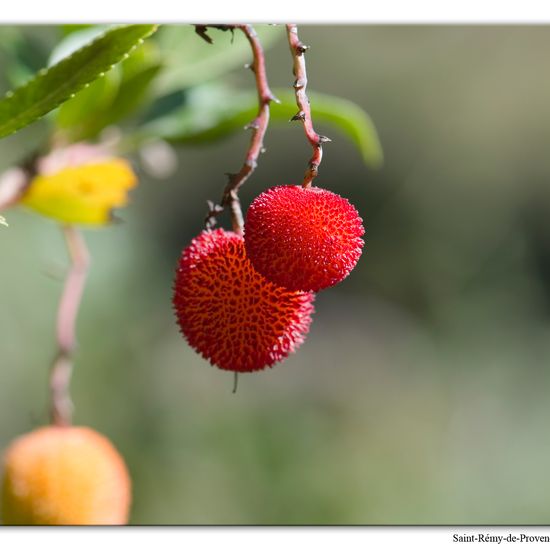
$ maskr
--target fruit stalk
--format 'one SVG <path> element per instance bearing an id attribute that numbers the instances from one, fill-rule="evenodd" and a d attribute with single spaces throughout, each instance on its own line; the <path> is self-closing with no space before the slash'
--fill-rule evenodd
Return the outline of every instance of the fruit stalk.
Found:
<path id="1" fill-rule="evenodd" d="M 240 188 L 251 175 L 256 168 L 259 155 L 264 151 L 263 141 L 269 122 L 271 101 L 278 101 L 269 88 L 267 77 L 264 52 L 260 41 L 252 25 L 245 24 L 230 26 L 224 26 L 224 30 L 229 30 L 237 29 L 242 31 L 250 44 L 253 55 L 253 61 L 250 67 L 255 75 L 256 86 L 258 95 L 258 112 L 255 118 L 245 127 L 252 130 L 252 135 L 244 162 L 239 172 L 227 174 L 229 179 L 224 190 L 220 206 L 210 203 L 206 221 L 207 227 L 211 228 L 215 225 L 217 217 L 225 207 L 230 207 L 233 231 L 242 235 L 244 222 L 238 192 Z M 200 34 L 204 39 L 205 31 L 205 26 L 199 26 Z"/>
<path id="2" fill-rule="evenodd" d="M 89 255 L 86 245 L 82 236 L 74 226 L 65 226 L 63 229 L 71 262 L 71 266 L 67 275 L 58 311 L 57 322 L 57 340 L 58 350 L 50 371 L 51 419 L 52 424 L 59 426 L 71 425 L 72 407 L 69 388 L 73 364 L 72 358 L 76 345 L 76 338 L 75 333 L 77 316 L 86 280 L 89 263 Z"/>
<path id="3" fill-rule="evenodd" d="M 314 179 L 318 174 L 318 169 L 321 162 L 323 153 L 322 148 L 323 143 L 331 141 L 328 137 L 320 135 L 314 130 L 310 104 L 306 91 L 308 81 L 305 60 L 305 53 L 309 47 L 301 42 L 298 35 L 297 25 L 293 24 L 286 24 L 288 41 L 293 59 L 293 72 L 295 79 L 293 86 L 295 91 L 296 102 L 299 109 L 298 113 L 290 121 L 298 120 L 302 121 L 305 134 L 313 149 L 313 154 L 308 163 L 308 167 L 305 173 L 304 178 L 302 183 L 303 187 L 309 187 Z"/>

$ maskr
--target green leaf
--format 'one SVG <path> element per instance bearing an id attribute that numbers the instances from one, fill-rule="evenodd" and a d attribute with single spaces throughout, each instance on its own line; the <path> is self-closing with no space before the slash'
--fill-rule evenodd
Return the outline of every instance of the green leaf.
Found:
<path id="1" fill-rule="evenodd" d="M 56 64 L 63 59 L 70 56 L 75 52 L 89 43 L 98 38 L 114 27 L 113 25 L 84 25 L 84 28 L 77 26 L 77 29 L 67 35 L 54 47 L 50 53 L 48 61 L 48 68 Z"/>
<path id="2" fill-rule="evenodd" d="M 82 31 L 91 27 L 95 25 L 87 24 L 63 24 L 59 27 L 63 36 L 67 36 L 73 33 Z"/>
<path id="3" fill-rule="evenodd" d="M 156 25 L 125 25 L 108 31 L 92 42 L 48 69 L 43 69 L 25 85 L 10 92 L 0 101 L 0 137 L 5 137 L 30 124 L 69 99 L 82 89 L 100 77 L 120 61 L 142 41 L 156 30 Z"/>
<path id="4" fill-rule="evenodd" d="M 252 61 L 252 55 L 249 44 L 243 33 L 238 30 L 225 32 L 211 28 L 207 31 L 213 40 L 213 44 L 209 44 L 196 34 L 193 25 L 164 25 L 156 37 L 164 62 L 165 68 L 159 78 L 157 85 L 157 94 L 163 95 L 212 80 L 236 68 Z M 265 49 L 284 36 L 284 26 L 256 25 L 255 29 Z"/>
<path id="5" fill-rule="evenodd" d="M 73 128 L 71 134 L 74 140 L 89 139 L 95 136 L 104 128 L 125 118 L 140 107 L 145 101 L 149 94 L 149 87 L 161 68 L 161 65 L 153 65 L 133 74 L 122 82 L 116 95 L 113 100 L 103 111 L 99 110 L 92 110 L 93 115 L 88 121 L 77 134 Z"/>
<path id="6" fill-rule="evenodd" d="M 161 69 L 157 47 L 151 40 L 134 49 L 130 56 L 105 75 L 105 78 L 99 79 L 94 82 L 60 107 L 56 120 L 57 125 L 64 130 L 66 137 L 72 141 L 76 141 L 93 138 L 107 126 L 117 122 L 126 117 L 141 106 L 147 98 L 150 86 Z"/>
<path id="7" fill-rule="evenodd" d="M 188 95 L 185 106 L 159 119 L 151 121 L 142 129 L 147 133 L 177 143 L 205 143 L 240 130 L 253 119 L 257 111 L 257 99 L 254 93 L 237 93 L 217 87 L 194 88 Z M 369 116 L 360 106 L 348 100 L 333 96 L 312 92 L 308 93 L 311 103 L 314 123 L 326 123 L 341 131 L 350 138 L 357 147 L 366 165 L 372 168 L 379 168 L 383 161 L 383 153 L 376 129 Z M 282 104 L 271 103 L 271 121 L 275 123 L 287 123 L 297 111 L 294 93 L 287 90 L 273 90 Z"/>
<path id="8" fill-rule="evenodd" d="M 103 110 L 95 113 L 95 122 L 89 126 L 89 137 L 94 135 L 110 124 L 115 123 L 127 117 L 142 106 L 150 96 L 151 87 L 157 76 L 163 67 L 157 46 L 153 41 L 149 41 L 135 50 L 120 66 L 122 77 L 118 92 L 111 103 Z"/>
<path id="9" fill-rule="evenodd" d="M 109 123 L 115 122 L 122 119 L 138 108 L 143 102 L 147 95 L 150 86 L 162 67 L 158 64 L 146 67 L 142 70 L 133 74 L 124 80 L 123 84 L 112 105 L 107 116 Z"/>
<path id="10" fill-rule="evenodd" d="M 77 140 L 85 133 L 88 126 L 95 123 L 98 112 L 109 107 L 112 103 L 117 94 L 120 85 L 121 77 L 119 66 L 115 66 L 115 68 L 106 73 L 104 77 L 96 80 L 88 87 L 80 91 L 74 98 L 67 101 L 61 106 L 56 114 L 56 125 L 61 128 L 66 129 L 73 139 Z"/>

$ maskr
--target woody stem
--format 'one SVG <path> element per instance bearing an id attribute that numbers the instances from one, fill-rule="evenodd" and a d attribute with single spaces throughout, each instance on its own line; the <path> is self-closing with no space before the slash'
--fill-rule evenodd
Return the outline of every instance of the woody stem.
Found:
<path id="1" fill-rule="evenodd" d="M 64 226 L 63 231 L 66 241 L 71 263 L 66 279 L 59 306 L 57 318 L 57 343 L 58 349 L 50 371 L 51 417 L 52 424 L 60 426 L 70 425 L 73 407 L 70 395 L 70 383 L 73 367 L 73 356 L 76 346 L 76 322 L 87 275 L 89 263 L 89 254 L 83 238 L 79 231 L 73 226 Z"/>
<path id="2" fill-rule="evenodd" d="M 303 187 L 309 187 L 314 179 L 318 174 L 318 169 L 321 162 L 323 153 L 322 148 L 322 144 L 331 140 L 325 136 L 320 135 L 314 130 L 311 111 L 310 103 L 306 93 L 307 83 L 308 85 L 305 57 L 305 53 L 308 48 L 299 39 L 297 27 L 295 24 L 287 24 L 287 37 L 293 59 L 293 73 L 295 77 L 294 86 L 296 101 L 299 111 L 291 120 L 298 120 L 302 121 L 305 134 L 313 150 L 313 154 L 308 163 L 307 169 L 304 175 L 303 183 Z"/>
<path id="3" fill-rule="evenodd" d="M 252 130 L 252 135 L 246 154 L 245 160 L 239 172 L 232 174 L 228 174 L 229 180 L 224 190 L 220 206 L 210 203 L 210 208 L 206 219 L 208 227 L 214 226 L 217 217 L 225 207 L 230 207 L 233 230 L 237 233 L 242 234 L 244 222 L 238 192 L 240 188 L 255 170 L 259 156 L 263 151 L 263 141 L 269 123 L 270 113 L 270 101 L 278 101 L 270 90 L 267 78 L 264 52 L 257 34 L 252 25 L 245 24 L 230 26 L 224 26 L 224 30 L 231 29 L 237 29 L 242 31 L 250 44 L 253 56 L 253 61 L 250 67 L 254 73 L 258 97 L 258 111 L 256 117 L 246 126 Z M 202 34 L 203 38 L 206 31 L 205 26 L 201 26 Z"/>

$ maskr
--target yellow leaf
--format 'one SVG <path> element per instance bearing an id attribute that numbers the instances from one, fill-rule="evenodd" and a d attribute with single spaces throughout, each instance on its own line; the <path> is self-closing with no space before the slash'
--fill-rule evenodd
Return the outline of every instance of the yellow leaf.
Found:
<path id="1" fill-rule="evenodd" d="M 74 167 L 69 167 L 50 175 L 38 175 L 31 182 L 21 201 L 24 205 L 44 215 L 65 223 L 93 225 L 105 225 L 112 221 L 112 210 L 126 205 L 128 191 L 136 185 L 137 179 L 129 164 L 123 159 L 112 159 Z"/>

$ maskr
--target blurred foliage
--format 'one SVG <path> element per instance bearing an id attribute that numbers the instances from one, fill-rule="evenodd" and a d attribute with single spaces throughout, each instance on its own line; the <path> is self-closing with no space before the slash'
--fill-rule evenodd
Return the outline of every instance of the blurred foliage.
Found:
<path id="1" fill-rule="evenodd" d="M 25 84 L 8 93 L 0 103 L 0 137 L 8 135 L 30 123 L 60 105 L 52 119 L 64 142 L 94 139 L 107 127 L 123 121 L 125 128 L 125 144 L 138 148 L 143 140 L 164 139 L 179 143 L 203 143 L 241 130 L 257 113 L 257 93 L 239 91 L 219 82 L 220 77 L 251 59 L 250 45 L 240 31 L 209 31 L 217 35 L 213 44 L 208 44 L 195 33 L 193 26 L 162 26 L 152 39 L 140 43 L 155 30 L 153 25 L 131 25 L 119 28 L 102 25 L 70 25 L 61 27 L 62 38 L 51 50 L 47 70 L 41 70 Z M 381 163 L 382 153 L 376 130 L 367 114 L 352 102 L 328 95 L 312 94 L 315 100 L 314 115 L 321 121 L 327 121 L 351 137 L 363 155 L 366 164 L 376 167 Z M 32 73 L 21 52 L 27 45 L 18 30 L 10 29 L 7 37 L 0 37 L 10 55 L 7 74 L 20 75 L 9 80 L 16 83 Z M 282 105 L 272 105 L 273 121 L 286 123 L 296 111 L 294 95 L 286 90 L 280 90 Z M 265 49 L 284 36 L 284 26 L 259 26 L 257 31 Z"/>
<path id="2" fill-rule="evenodd" d="M 434 524 L 545 524 L 550 506 L 549 462 L 550 314 L 550 76 L 546 70 L 550 27 L 302 26 L 300 36 L 311 48 L 307 58 L 311 94 L 345 98 L 372 114 L 383 144 L 386 162 L 380 171 L 366 171 L 362 154 L 341 125 L 342 135 L 325 121 L 317 129 L 330 135 L 317 183 L 338 192 L 355 204 L 367 224 L 367 248 L 356 269 L 342 284 L 318 296 L 311 333 L 297 355 L 268 371 L 240 378 L 238 395 L 231 395 L 232 377 L 210 367 L 185 344 L 174 323 L 170 303 L 173 271 L 182 248 L 202 227 L 207 199 L 218 197 L 225 182 L 224 173 L 240 166 L 248 138 L 239 119 L 232 132 L 217 128 L 225 139 L 199 148 L 201 131 L 210 132 L 209 112 L 203 112 L 195 138 L 167 149 L 147 141 L 163 159 L 175 155 L 175 171 L 161 181 L 149 175 L 142 145 L 154 123 L 180 117 L 184 107 L 226 89 L 228 98 L 253 98 L 253 80 L 239 65 L 251 60 L 248 53 L 210 79 L 160 89 L 163 68 L 148 89 L 149 98 L 118 123 L 141 180 L 119 225 L 85 234 L 94 257 L 78 325 L 79 346 L 73 386 L 77 423 L 89 425 L 110 437 L 127 459 L 134 482 L 133 524 L 287 523 Z M 10 227 L 0 229 L 2 259 L 0 294 L 0 446 L 47 420 L 47 369 L 54 352 L 54 322 L 66 260 L 63 240 L 56 225 L 22 211 L 8 211 Z M 268 186 L 301 180 L 310 150 L 298 125 L 274 123 L 266 137 L 267 152 L 242 191 L 243 205 Z M 67 32 L 57 27 L 0 28 L 0 84 L 4 90 L 13 87 L 11 58 L 24 59 L 29 75 L 47 65 L 49 54 Z M 49 137 L 60 111 L 0 142 L 2 169 L 20 160 Z M 270 82 L 277 91 L 292 84 L 288 46 L 280 39 L 267 51 Z M 187 56 L 174 25 L 171 59 Z M 211 47 L 182 26 L 190 43 L 206 55 Z M 142 45 L 161 50 L 162 27 Z M 231 50 L 231 34 L 212 31 L 213 38 Z"/>
<path id="3" fill-rule="evenodd" d="M 161 60 L 158 48 L 153 41 L 147 41 L 137 48 L 130 57 L 105 74 L 105 77 L 97 80 L 88 88 L 80 93 L 74 98 L 62 105 L 56 117 L 56 124 L 70 136 L 71 141 L 93 138 L 97 136 L 101 130 L 133 113 L 147 100 L 150 87 L 161 68 Z M 66 40 L 90 31 L 73 32 Z M 64 40 L 58 48 L 63 46 Z"/>
<path id="4" fill-rule="evenodd" d="M 193 26 L 164 25 L 160 30 L 157 39 L 165 68 L 156 85 L 158 95 L 165 95 L 209 81 L 217 79 L 232 70 L 251 62 L 252 58 L 249 43 L 240 31 L 228 31 L 208 30 L 214 42 L 209 45 L 195 33 Z M 255 28 L 265 50 L 273 45 L 275 41 L 284 37 L 285 33 L 284 26 L 272 26 L 262 25 Z"/>
<path id="5" fill-rule="evenodd" d="M 5 137 L 35 121 L 54 109 L 100 77 L 116 63 L 125 57 L 144 38 L 156 30 L 154 25 L 129 25 L 107 31 L 88 44 L 46 69 L 42 69 L 24 85 L 6 93 L 4 99 L 0 100 L 0 137 Z M 67 38 L 72 39 L 74 33 Z"/>
<path id="6" fill-rule="evenodd" d="M 243 128 L 257 115 L 257 94 L 246 92 L 235 93 L 226 87 L 210 85 L 198 87 L 189 92 L 184 105 L 142 126 L 141 131 L 144 136 L 159 137 L 175 143 L 208 143 Z M 384 158 L 376 130 L 370 118 L 362 109 L 352 102 L 336 97 L 310 92 L 308 96 L 312 105 L 312 116 L 316 123 L 327 123 L 338 128 L 352 140 L 362 155 L 365 164 L 373 168 L 379 168 Z M 293 91 L 273 89 L 280 103 L 272 103 L 270 121 L 278 123 L 289 123 L 297 110 Z"/>

